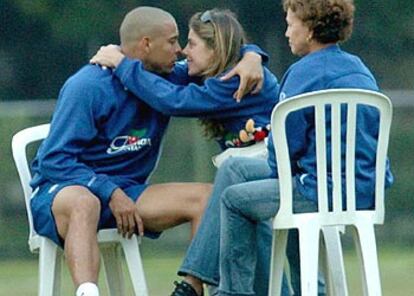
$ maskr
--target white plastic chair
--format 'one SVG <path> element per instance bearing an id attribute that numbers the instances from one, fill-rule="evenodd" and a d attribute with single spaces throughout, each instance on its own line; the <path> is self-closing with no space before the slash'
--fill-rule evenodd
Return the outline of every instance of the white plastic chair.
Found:
<path id="1" fill-rule="evenodd" d="M 309 93 L 290 98 L 278 104 L 273 111 L 271 121 L 272 130 L 277 132 L 273 133 L 273 139 L 276 151 L 280 189 L 280 208 L 273 221 L 273 227 L 274 231 L 269 295 L 280 295 L 283 269 L 288 230 L 295 228 L 299 230 L 301 278 L 301 294 L 308 296 L 317 295 L 317 279 L 319 242 L 321 229 L 326 239 L 326 232 L 332 232 L 327 236 L 334 240 L 339 240 L 339 235 L 336 227 L 353 226 L 356 248 L 360 263 L 364 295 L 377 296 L 381 295 L 381 287 L 374 228 L 374 224 L 382 224 L 384 220 L 384 187 L 386 167 L 386 159 L 392 114 L 392 104 L 386 96 L 372 91 L 353 89 L 337 89 Z M 291 172 L 285 128 L 287 114 L 306 107 L 314 107 L 317 145 L 318 203 L 318 212 L 310 213 L 292 213 L 292 183 Z M 356 210 L 355 201 L 355 131 L 357 106 L 361 104 L 376 107 L 380 114 L 380 121 L 376 159 L 375 210 Z M 332 170 L 333 188 L 332 199 L 333 207 L 332 212 L 328 210 L 326 143 L 325 132 L 325 110 L 326 105 L 331 105 L 332 119 L 331 125 L 332 133 Z M 341 105 L 347 105 L 346 166 L 345 170 L 346 180 L 346 210 L 342 209 L 341 158 L 341 132 Z M 343 268 L 343 263 L 335 270 L 335 259 L 328 256 L 327 263 L 332 267 L 327 275 L 334 276 L 332 272 L 344 273 Z M 348 295 L 346 287 L 332 287 L 327 290 L 336 295 Z"/>
<path id="2" fill-rule="evenodd" d="M 19 175 L 24 194 L 29 226 L 29 237 L 28 242 L 31 253 L 39 253 L 39 277 L 38 296 L 60 295 L 60 282 L 61 264 L 63 257 L 63 252 L 54 242 L 45 237 L 39 235 L 34 231 L 30 202 L 32 194 L 32 190 L 29 184 L 32 177 L 30 171 L 28 162 L 26 149 L 28 145 L 37 141 L 43 140 L 48 134 L 50 126 L 49 123 L 37 126 L 28 128 L 18 132 L 13 136 L 12 143 L 12 153 Z M 148 295 L 148 293 L 139 248 L 139 242 L 136 234 L 130 239 L 124 238 L 118 234 L 116 229 L 106 229 L 98 231 L 98 240 L 110 295 L 125 295 L 125 291 L 122 267 L 122 256 L 120 250 L 122 248 L 130 275 L 133 288 L 135 295 Z"/>

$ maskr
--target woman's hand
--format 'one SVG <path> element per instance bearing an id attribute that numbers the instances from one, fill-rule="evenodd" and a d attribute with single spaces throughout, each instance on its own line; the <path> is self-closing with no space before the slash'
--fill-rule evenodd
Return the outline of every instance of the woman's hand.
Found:
<path id="1" fill-rule="evenodd" d="M 221 78 L 221 80 L 227 80 L 236 75 L 240 76 L 240 82 L 239 87 L 233 96 L 239 103 L 241 98 L 247 94 L 247 93 L 256 94 L 261 90 L 263 86 L 264 76 L 262 63 L 262 59 L 260 55 L 254 52 L 247 52 L 240 61 L 234 68 Z"/>
<path id="2" fill-rule="evenodd" d="M 125 56 L 124 55 L 121 51 L 120 46 L 111 44 L 106 46 L 102 46 L 96 54 L 91 58 L 90 63 L 93 64 L 98 64 L 104 67 L 116 68 L 120 63 Z"/>

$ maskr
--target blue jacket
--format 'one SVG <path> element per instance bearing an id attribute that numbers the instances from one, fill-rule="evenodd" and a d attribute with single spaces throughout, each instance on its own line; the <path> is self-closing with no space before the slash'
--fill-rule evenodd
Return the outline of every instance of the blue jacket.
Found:
<path id="1" fill-rule="evenodd" d="M 99 67 L 87 65 L 70 78 L 62 88 L 52 120 L 50 134 L 42 144 L 32 165 L 34 177 L 30 185 L 35 188 L 46 182 L 61 184 L 85 186 L 104 202 L 109 202 L 112 193 L 116 188 L 145 183 L 156 166 L 161 150 L 161 141 L 170 117 L 155 110 L 126 89 L 110 70 L 103 70 Z M 273 91 L 273 95 L 266 105 L 255 109 L 261 116 L 255 117 L 260 125 L 264 121 L 269 122 L 271 109 L 274 103 L 278 86 L 276 79 L 270 74 L 269 79 L 274 78 L 274 84 L 268 88 Z M 177 64 L 168 79 L 177 84 L 187 84 L 196 80 L 188 77 L 186 64 Z M 246 112 L 239 114 L 238 108 L 226 110 L 227 117 L 231 117 L 228 126 L 242 126 L 246 117 L 252 113 Z M 232 98 L 232 94 L 238 87 L 232 82 L 221 84 L 228 85 L 229 100 L 235 106 L 243 106 L 247 103 L 237 104 Z M 256 46 L 247 46 L 244 51 L 251 50 L 260 53 L 267 58 Z M 154 93 L 157 86 L 153 84 L 150 88 Z M 158 75 L 150 74 L 163 81 Z M 197 114 L 203 114 L 201 109 Z M 266 120 L 261 117 L 267 115 Z"/>
<path id="2" fill-rule="evenodd" d="M 264 67 L 264 85 L 260 93 L 256 95 L 248 95 L 239 103 L 232 97 L 239 85 L 239 77 L 234 77 L 228 81 L 221 81 L 218 76 L 206 79 L 203 84 L 196 80 L 188 81 L 189 85 L 179 85 L 186 83 L 187 69 L 187 63 L 177 63 L 173 73 L 168 77 L 169 81 L 144 69 L 141 61 L 124 58 L 114 72 L 120 79 L 123 85 L 156 110 L 166 115 L 215 119 L 222 123 L 226 131 L 236 134 L 245 127 L 246 120 L 253 118 L 257 126 L 265 126 L 269 124 L 271 112 L 277 100 L 277 94 L 279 86 L 276 78 L 268 69 Z M 223 148 L 223 143 L 219 141 Z"/>
<path id="3" fill-rule="evenodd" d="M 162 138 L 170 118 L 154 110 L 141 100 L 137 100 L 134 95 L 126 91 L 117 78 L 113 76 L 111 70 L 102 70 L 99 66 L 87 65 L 71 77 L 64 85 L 60 92 L 55 111 L 52 119 L 50 134 L 43 142 L 32 165 L 34 177 L 30 185 L 35 188 L 46 182 L 51 182 L 57 184 L 80 185 L 86 187 L 104 203 L 108 203 L 112 193 L 117 187 L 128 186 L 134 184 L 144 184 L 156 165 L 159 155 Z"/>
<path id="4" fill-rule="evenodd" d="M 334 45 L 305 56 L 288 69 L 281 82 L 279 101 L 296 95 L 319 90 L 341 88 L 357 88 L 378 91 L 378 86 L 372 74 L 359 58 L 343 51 L 338 46 Z M 312 110 L 306 109 L 299 112 L 292 113 L 287 120 L 287 134 L 291 161 L 299 192 L 308 199 L 317 201 L 317 192 L 315 142 L 315 134 Z M 377 142 L 379 115 L 376 109 L 365 106 L 359 106 L 357 115 L 356 154 L 355 161 L 357 208 L 369 208 L 373 206 L 375 174 L 374 168 Z M 275 159 L 273 142 L 269 136 L 269 162 L 273 175 L 277 177 L 277 165 Z M 386 174 L 386 187 L 390 186 L 394 180 L 389 167 Z M 342 151 L 345 151 L 346 143 L 342 142 Z M 344 127 L 342 131 L 343 138 L 346 132 Z M 329 139 L 330 132 L 328 129 L 327 138 Z M 328 157 L 328 169 L 330 166 L 330 161 Z M 329 156 L 330 151 L 329 146 L 327 152 Z M 329 122 L 329 113 L 326 114 Z M 328 180 L 331 185 L 331 180 L 328 176 Z M 345 116 L 341 116 L 344 121 Z"/>

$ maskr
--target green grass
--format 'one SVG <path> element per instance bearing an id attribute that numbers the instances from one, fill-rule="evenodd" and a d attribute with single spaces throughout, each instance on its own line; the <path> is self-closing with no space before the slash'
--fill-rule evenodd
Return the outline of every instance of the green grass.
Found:
<path id="1" fill-rule="evenodd" d="M 383 291 L 383 295 L 388 296 L 413 295 L 414 291 L 414 250 L 386 249 L 379 253 Z M 13 295 L 22 295 L 27 296 L 36 295 L 37 287 L 37 261 L 31 260 L 27 261 L 4 261 L 0 263 L 0 296 Z M 143 256 L 145 272 L 151 296 L 159 296 L 171 294 L 173 280 L 176 279 L 175 273 L 181 261 L 182 254 L 167 255 L 164 251 L 160 254 L 151 253 Z M 358 268 L 358 262 L 353 253 L 348 251 L 346 254 L 346 264 L 349 286 L 350 295 L 355 296 L 362 295 L 360 284 L 360 274 Z M 66 267 L 65 266 L 63 272 L 62 291 L 62 295 L 73 295 L 73 287 Z M 100 284 L 103 288 L 102 295 L 107 295 L 102 273 L 101 272 Z M 129 282 L 127 287 L 131 288 Z"/>
<path id="2" fill-rule="evenodd" d="M 379 256 L 379 260 L 383 294 L 385 296 L 403 296 L 414 295 L 414 249 L 387 249 L 385 250 L 380 250 Z M 357 258 L 353 253 L 347 252 L 345 266 L 346 264 L 349 291 L 350 295 L 362 295 L 361 278 L 359 268 L 359 262 Z"/>
<path id="3" fill-rule="evenodd" d="M 37 287 L 38 275 L 37 270 L 38 266 L 36 260 L 28 260 L 24 261 L 6 261 L 0 262 L 0 296 L 12 295 L 33 296 L 37 295 Z M 169 256 L 164 254 L 158 257 L 144 258 L 144 267 L 146 278 L 150 293 L 150 295 L 167 295 L 172 290 L 173 282 L 177 278 L 175 275 L 180 263 L 181 255 L 177 255 Z M 74 295 L 74 288 L 68 270 L 64 264 L 62 271 L 62 284 L 61 295 Z M 104 280 L 104 271 L 101 270 L 99 281 L 99 285 L 101 288 L 101 296 L 108 296 L 106 284 Z M 126 284 L 127 295 L 133 295 L 130 282 L 127 279 Z"/>

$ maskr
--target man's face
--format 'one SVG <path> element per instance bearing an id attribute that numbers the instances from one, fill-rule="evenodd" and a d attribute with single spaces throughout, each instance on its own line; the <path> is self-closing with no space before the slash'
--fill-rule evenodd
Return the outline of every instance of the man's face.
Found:
<path id="1" fill-rule="evenodd" d="M 173 68 L 178 55 L 181 51 L 181 48 L 178 42 L 178 31 L 176 23 L 172 21 L 170 21 L 163 24 L 162 29 L 159 35 L 153 38 L 149 42 L 149 50 L 147 55 L 145 59 L 145 63 L 146 69 L 161 74 L 167 74 L 171 72 Z"/>

